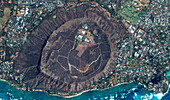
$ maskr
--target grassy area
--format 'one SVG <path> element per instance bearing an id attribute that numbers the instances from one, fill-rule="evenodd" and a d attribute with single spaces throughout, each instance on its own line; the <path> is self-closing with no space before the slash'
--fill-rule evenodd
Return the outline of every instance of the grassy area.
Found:
<path id="1" fill-rule="evenodd" d="M 2 24 L 2 18 L 0 16 L 0 24 Z"/>
<path id="2" fill-rule="evenodd" d="M 9 9 L 11 8 L 4 8 L 4 15 L 2 20 L 2 24 L 5 24 L 10 17 L 11 10 Z"/>
<path id="3" fill-rule="evenodd" d="M 50 18 L 53 22 L 55 20 L 52 15 Z"/>
<path id="4" fill-rule="evenodd" d="M 2 28 L 2 24 L 3 25 L 7 22 L 10 17 L 11 9 L 6 7 L 5 9 L 4 7 L 4 16 L 1 18 L 0 16 L 0 32 Z"/>
<path id="5" fill-rule="evenodd" d="M 136 24 L 140 18 L 141 14 L 142 16 L 144 12 L 142 11 L 138 11 L 134 8 L 128 7 L 127 7 L 123 8 L 123 9 L 118 11 L 118 15 L 119 14 L 123 17 L 128 20 L 132 23 Z"/>
<path id="6" fill-rule="evenodd" d="M 11 11 L 10 8 L 5 8 L 4 11 L 4 15 L 6 16 L 10 16 Z"/>
<path id="7" fill-rule="evenodd" d="M 2 18 L 0 16 L 0 32 L 2 28 Z"/>
<path id="8" fill-rule="evenodd" d="M 83 44 L 82 43 L 81 41 L 77 40 L 76 41 L 76 46 Z"/>

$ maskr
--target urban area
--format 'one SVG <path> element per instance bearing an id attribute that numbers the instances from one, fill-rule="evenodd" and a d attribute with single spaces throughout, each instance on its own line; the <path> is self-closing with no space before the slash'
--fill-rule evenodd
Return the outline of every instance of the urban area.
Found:
<path id="1" fill-rule="evenodd" d="M 119 49 L 119 53 L 115 64 L 114 62 L 113 65 L 115 70 L 104 76 L 97 82 L 91 85 L 99 89 L 102 89 L 111 87 L 118 83 L 128 83 L 134 80 L 144 84 L 144 86 L 149 87 L 148 90 L 151 90 L 155 93 L 160 92 L 162 88 L 167 81 L 164 74 L 165 70 L 162 70 L 163 66 L 166 69 L 170 69 L 169 63 L 170 59 L 169 53 L 170 47 L 170 23 L 169 19 L 170 17 L 170 13 L 169 4 L 169 0 L 1 0 L 0 3 L 0 79 L 5 77 L 10 76 L 18 82 L 22 76 L 14 77 L 11 74 L 13 68 L 13 64 L 25 44 L 26 39 L 31 33 L 45 18 L 47 14 L 52 13 L 55 9 L 66 6 L 71 5 L 69 6 L 75 5 L 82 2 L 97 2 L 101 6 L 106 9 L 110 12 L 112 17 L 124 24 L 129 33 L 130 37 L 118 43 L 117 48 Z M 161 80 L 162 83 L 158 83 L 157 80 Z M 134 79 L 137 75 L 139 77 Z M 158 75 L 163 77 L 157 77 Z M 161 76 L 160 74 L 156 72 L 160 72 Z M 53 19 L 53 17 L 50 18 Z"/>

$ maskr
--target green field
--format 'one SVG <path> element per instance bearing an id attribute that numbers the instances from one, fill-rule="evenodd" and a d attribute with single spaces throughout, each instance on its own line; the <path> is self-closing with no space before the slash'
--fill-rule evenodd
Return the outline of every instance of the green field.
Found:
<path id="1" fill-rule="evenodd" d="M 0 30 L 1 32 L 2 24 L 2 18 L 0 16 Z"/>
<path id="2" fill-rule="evenodd" d="M 0 16 L 0 26 L 2 23 L 2 18 Z"/>
<path id="3" fill-rule="evenodd" d="M 144 14 L 144 12 L 143 11 L 139 11 L 134 8 L 128 7 L 126 7 L 118 11 L 118 15 L 119 14 L 124 18 L 128 20 L 132 23 L 137 24 L 137 23 L 140 18 L 140 16 Z"/>

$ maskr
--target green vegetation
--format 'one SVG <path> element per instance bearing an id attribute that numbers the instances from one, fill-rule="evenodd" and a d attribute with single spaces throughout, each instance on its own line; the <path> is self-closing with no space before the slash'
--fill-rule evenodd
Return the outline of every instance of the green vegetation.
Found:
<path id="1" fill-rule="evenodd" d="M 0 16 L 0 32 L 2 28 L 2 18 Z"/>
<path id="2" fill-rule="evenodd" d="M 98 4 L 104 8 L 110 13 L 115 16 L 117 15 L 117 14 L 114 9 L 108 8 L 108 4 L 105 4 L 101 1 L 97 1 Z"/>
<path id="3" fill-rule="evenodd" d="M 158 34 L 158 31 L 156 30 L 152 31 L 157 34 Z"/>
<path id="4" fill-rule="evenodd" d="M 50 18 L 53 22 L 55 20 L 52 15 Z"/>
<path id="5" fill-rule="evenodd" d="M 0 16 L 0 26 L 2 23 L 2 18 Z"/>
<path id="6" fill-rule="evenodd" d="M 6 16 L 10 16 L 11 11 L 10 8 L 6 8 L 4 13 Z"/>
<path id="7" fill-rule="evenodd" d="M 4 19 L 7 20 L 8 20 L 10 16 L 11 10 L 10 8 L 4 8 Z"/>
<path id="8" fill-rule="evenodd" d="M 10 14 L 11 12 L 10 8 L 4 8 L 4 15 L 1 19 L 0 17 L 0 30 L 2 27 L 2 23 L 4 25 L 8 20 L 10 18 Z"/>
<path id="9" fill-rule="evenodd" d="M 132 23 L 137 24 L 137 23 L 140 18 L 140 15 L 141 17 L 144 13 L 144 11 L 139 11 L 134 8 L 128 7 L 126 7 L 118 11 L 118 15 L 119 14 L 124 18 L 128 20 Z"/>
<path id="10" fill-rule="evenodd" d="M 76 46 L 77 46 L 82 44 L 82 42 L 76 39 Z"/>

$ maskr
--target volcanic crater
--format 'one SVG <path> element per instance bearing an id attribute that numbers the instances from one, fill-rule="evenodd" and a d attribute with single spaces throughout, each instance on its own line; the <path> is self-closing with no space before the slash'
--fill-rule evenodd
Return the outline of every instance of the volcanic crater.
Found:
<path id="1" fill-rule="evenodd" d="M 97 82 L 99 78 L 106 74 L 110 72 L 114 66 L 109 64 L 115 60 L 117 51 L 115 47 L 116 43 L 125 37 L 126 31 L 122 24 L 117 22 L 111 18 L 109 13 L 104 9 L 100 7 L 97 3 L 84 3 L 74 7 L 60 8 L 55 11 L 51 14 L 46 17 L 42 24 L 40 24 L 38 28 L 29 35 L 25 45 L 18 58 L 16 59 L 14 68 L 15 74 L 20 73 L 24 76 L 22 80 L 23 84 L 27 84 L 33 89 L 40 89 L 48 92 L 54 94 L 61 96 L 69 96 L 78 94 L 84 91 L 89 90 L 89 86 L 95 82 Z"/>

